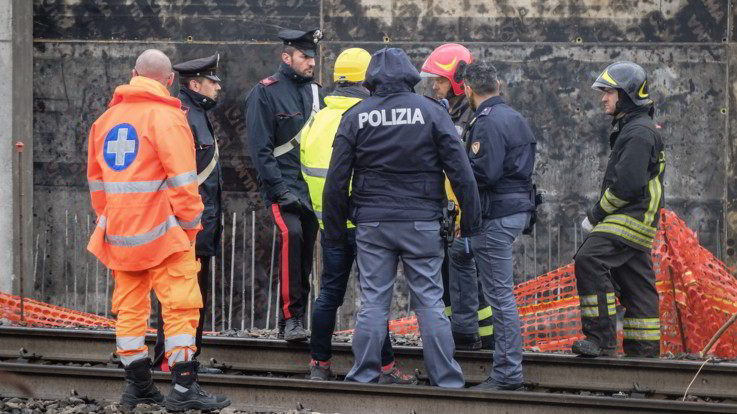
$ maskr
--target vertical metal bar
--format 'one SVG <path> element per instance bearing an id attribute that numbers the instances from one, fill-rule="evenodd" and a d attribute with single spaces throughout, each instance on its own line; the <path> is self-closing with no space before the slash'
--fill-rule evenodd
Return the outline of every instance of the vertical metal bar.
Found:
<path id="1" fill-rule="evenodd" d="M 105 301 L 105 316 L 107 319 L 108 315 L 108 300 L 110 289 L 110 270 L 111 269 L 107 268 L 106 276 L 106 280 Z"/>
<path id="2" fill-rule="evenodd" d="M 73 281 L 73 309 L 78 311 L 78 296 L 77 277 L 78 269 L 77 234 L 78 220 L 78 216 L 75 212 L 74 218 L 73 237 L 73 261 L 72 265 Z"/>
<path id="3" fill-rule="evenodd" d="M 557 229 L 557 260 L 556 264 L 557 268 L 562 266 L 561 257 L 561 226 L 562 225 L 558 224 Z"/>
<path id="4" fill-rule="evenodd" d="M 252 231 L 251 240 L 251 327 L 252 331 L 254 329 L 255 319 L 255 241 L 256 243 L 255 234 L 255 210 L 252 210 L 252 217 L 251 227 Z"/>
<path id="5" fill-rule="evenodd" d="M 406 271 L 406 267 L 403 260 L 401 261 L 402 265 L 402 268 L 405 281 L 407 288 L 407 314 L 409 317 L 409 315 L 411 311 L 411 291 L 408 280 Z"/>
<path id="6" fill-rule="evenodd" d="M 233 215 L 232 229 L 231 244 L 231 257 L 230 280 L 229 300 L 228 323 L 228 330 L 232 329 L 232 315 L 233 305 L 234 283 L 234 273 L 235 251 L 236 224 L 237 216 L 237 212 L 234 212 Z"/>
<path id="7" fill-rule="evenodd" d="M 537 230 L 536 232 L 537 226 L 534 226 L 533 229 L 533 262 L 534 278 L 537 278 L 538 274 L 537 269 Z"/>
<path id="8" fill-rule="evenodd" d="M 246 303 L 245 299 L 246 289 L 246 248 L 247 240 L 246 242 L 247 228 L 247 218 L 248 220 L 247 212 L 244 212 L 243 225 L 243 234 L 242 257 L 242 274 L 241 305 L 241 331 L 245 331 L 245 311 Z"/>
<path id="9" fill-rule="evenodd" d="M 717 218 L 716 225 L 716 248 L 717 258 L 718 260 L 722 260 L 721 243 L 720 220 L 718 219 Z"/>
<path id="10" fill-rule="evenodd" d="M 226 327 L 225 308 L 225 256 L 225 243 L 224 230 L 221 239 L 221 256 L 220 267 L 221 273 L 220 272 L 221 287 L 221 302 L 220 306 L 221 314 L 221 323 L 222 331 L 225 331 Z M 221 229 L 225 229 L 224 212 L 221 215 Z"/>
<path id="11" fill-rule="evenodd" d="M 64 304 L 68 309 L 70 300 L 69 297 L 69 283 L 67 269 L 67 257 L 69 246 L 69 242 L 68 238 L 69 236 L 69 232 L 68 225 L 69 227 L 68 213 L 68 209 L 65 209 L 65 238 L 63 256 L 63 278 L 65 286 L 65 293 Z"/>
<path id="12" fill-rule="evenodd" d="M 526 247 L 526 243 L 523 241 L 521 246 L 522 250 L 522 260 L 523 274 L 523 278 L 526 282 L 527 280 L 527 266 Z"/>
<path id="13" fill-rule="evenodd" d="M 552 269 L 552 227 L 550 222 L 548 222 L 548 232 L 548 265 L 547 272 L 550 272 Z"/>
<path id="14" fill-rule="evenodd" d="M 46 249 L 49 245 L 49 230 L 47 227 L 44 236 L 44 241 L 43 258 L 41 258 L 41 300 L 46 302 L 46 296 L 45 292 L 46 288 Z"/>
<path id="15" fill-rule="evenodd" d="M 306 324 L 303 322 L 305 329 L 310 330 L 311 312 L 311 308 L 313 288 L 313 275 L 312 270 L 308 278 L 310 288 L 308 292 L 307 301 L 307 312 L 305 316 L 306 320 Z"/>
<path id="16" fill-rule="evenodd" d="M 99 315 L 99 281 L 100 277 L 99 268 L 99 260 L 96 259 L 95 262 L 96 262 L 95 267 L 95 315 Z"/>
<path id="17" fill-rule="evenodd" d="M 84 307 L 86 314 L 88 311 L 88 301 L 89 291 L 88 293 L 89 285 L 89 254 L 85 254 L 85 277 L 84 300 Z M 89 239 L 90 227 L 90 216 L 88 212 L 87 217 L 87 232 L 86 239 Z"/>
<path id="18" fill-rule="evenodd" d="M 36 234 L 36 239 L 34 251 L 33 266 L 33 276 L 32 280 L 33 282 L 34 290 L 37 283 L 37 269 L 39 250 L 39 242 L 40 234 Z"/>
<path id="19" fill-rule="evenodd" d="M 275 328 L 279 329 L 278 328 L 278 324 L 280 308 L 280 302 L 281 296 L 280 292 L 281 288 L 281 269 L 278 269 L 277 276 L 277 288 L 275 296 L 276 296 L 275 303 L 275 310 L 274 314 Z"/>
<path id="20" fill-rule="evenodd" d="M 267 308 L 266 323 L 265 330 L 269 328 L 270 315 L 271 311 L 272 291 L 272 286 L 274 266 L 275 253 L 276 233 L 276 227 L 274 224 L 272 235 L 272 241 L 271 256 L 269 277 L 268 288 Z"/>
<path id="21" fill-rule="evenodd" d="M 211 331 L 217 331 L 216 322 L 216 302 L 215 304 L 216 298 L 216 284 L 215 279 L 216 263 L 216 256 L 212 256 L 211 259 L 211 312 L 212 318 Z"/>
<path id="22" fill-rule="evenodd" d="M 47 255 L 47 247 L 49 246 L 48 239 L 49 241 L 48 234 L 48 226 L 45 231 L 45 240 L 43 252 L 41 271 L 41 300 L 46 302 L 45 293 L 45 266 Z"/>
<path id="23" fill-rule="evenodd" d="M 577 223 L 578 222 L 574 221 L 574 250 L 573 248 L 574 254 L 578 248 L 578 234 Z"/>
<path id="24" fill-rule="evenodd" d="M 17 142 L 16 147 L 18 154 L 18 184 L 19 196 L 18 200 L 19 210 L 19 249 L 20 253 L 19 268 L 19 281 L 20 303 L 20 319 L 22 323 L 25 322 L 24 311 L 24 255 L 23 237 L 25 230 L 23 211 L 23 201 L 24 195 L 22 175 L 23 168 L 22 163 L 23 142 Z"/>

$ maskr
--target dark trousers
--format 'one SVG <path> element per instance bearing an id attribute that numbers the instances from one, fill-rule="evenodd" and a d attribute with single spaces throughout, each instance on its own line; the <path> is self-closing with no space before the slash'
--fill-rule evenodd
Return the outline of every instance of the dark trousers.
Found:
<path id="1" fill-rule="evenodd" d="M 283 211 L 278 204 L 272 204 L 271 208 L 273 217 L 281 236 L 280 241 L 280 272 L 281 289 L 280 293 L 282 301 L 281 313 L 284 320 L 296 317 L 303 317 L 306 311 L 310 288 L 309 278 L 313 261 L 313 252 L 319 225 L 315 214 L 310 210 L 304 208 L 298 213 Z"/>
<path id="2" fill-rule="evenodd" d="M 337 310 L 343 304 L 344 296 L 346 292 L 352 266 L 356 258 L 357 250 L 355 238 L 355 229 L 348 229 L 348 242 L 344 244 L 338 244 L 326 243 L 324 237 L 321 237 L 322 263 L 322 268 L 319 297 L 316 301 L 312 316 L 312 329 L 310 342 L 312 358 L 318 361 L 327 361 L 331 359 L 332 353 L 331 342 L 335 327 Z M 384 366 L 394 361 L 394 355 L 388 330 L 383 345 L 381 355 L 381 362 Z"/>
<path id="3" fill-rule="evenodd" d="M 616 348 L 616 314 L 615 295 L 620 297 L 620 302 L 626 309 L 624 317 L 624 337 L 623 346 L 626 356 L 643 357 L 658 357 L 660 353 L 660 333 L 659 298 L 655 283 L 656 277 L 652 267 L 651 254 L 631 247 L 620 241 L 593 235 L 587 238 L 575 256 L 575 269 L 578 291 L 580 297 L 583 332 L 587 338 L 603 348 L 612 349 Z"/>
<path id="4" fill-rule="evenodd" d="M 476 295 L 478 302 L 478 310 L 477 315 L 479 336 L 484 337 L 489 337 L 488 341 L 493 341 L 492 309 L 484 297 L 480 278 L 477 274 L 476 264 L 470 251 L 470 240 L 469 244 L 469 254 L 462 249 L 463 240 L 455 240 L 449 247 L 446 243 L 444 260 L 441 269 L 443 288 L 443 300 L 445 307 L 445 315 L 452 319 L 453 314 L 451 294 L 451 278 L 455 278 L 453 283 L 464 286 L 463 293 L 457 299 L 465 303 L 474 302 L 471 298 L 467 297 L 466 293 Z M 452 322 L 452 327 L 455 331 L 456 322 Z M 469 286 L 468 282 L 474 283 L 476 286 Z M 469 332 L 458 331 L 463 334 Z"/>
<path id="5" fill-rule="evenodd" d="M 211 281 L 210 268 L 211 256 L 197 256 L 197 259 L 200 261 L 201 267 L 198 273 L 198 282 L 203 301 L 203 306 L 200 310 L 199 322 L 197 328 L 195 341 L 197 349 L 193 355 L 193 359 L 197 357 L 201 352 L 203 331 Z M 162 311 L 161 304 L 159 301 L 158 306 L 157 329 L 157 338 L 154 350 L 154 356 L 153 367 L 158 368 L 163 360 L 165 351 L 164 323 L 162 317 Z"/>

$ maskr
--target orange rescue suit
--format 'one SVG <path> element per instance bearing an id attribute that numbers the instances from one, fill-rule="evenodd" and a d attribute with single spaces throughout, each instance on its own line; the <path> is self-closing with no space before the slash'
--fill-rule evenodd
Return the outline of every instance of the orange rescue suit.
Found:
<path id="1" fill-rule="evenodd" d="M 88 250 L 112 270 L 137 271 L 153 268 L 175 253 L 189 251 L 197 233 L 201 229 L 200 220 L 204 208 L 198 190 L 194 142 L 186 117 L 180 108 L 180 101 L 170 95 L 163 85 L 151 79 L 136 75 L 129 84 L 117 87 L 108 109 L 91 127 L 88 140 L 88 176 L 92 205 L 97 215 L 97 225 L 88 245 Z"/>

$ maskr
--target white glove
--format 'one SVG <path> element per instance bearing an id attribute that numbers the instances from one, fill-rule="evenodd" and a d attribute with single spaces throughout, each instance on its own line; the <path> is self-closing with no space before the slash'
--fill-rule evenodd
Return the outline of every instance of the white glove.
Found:
<path id="1" fill-rule="evenodd" d="M 590 222 L 587 216 L 581 223 L 582 229 L 586 234 L 588 234 L 593 230 L 593 226 Z"/>

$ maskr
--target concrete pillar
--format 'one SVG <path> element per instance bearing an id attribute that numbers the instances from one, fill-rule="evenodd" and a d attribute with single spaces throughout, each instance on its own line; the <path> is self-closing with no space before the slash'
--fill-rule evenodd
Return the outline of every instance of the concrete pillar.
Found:
<path id="1" fill-rule="evenodd" d="M 10 99 L 0 100 L 0 291 L 18 293 L 20 288 L 19 275 L 22 259 L 23 267 L 24 290 L 26 295 L 32 293 L 33 283 L 33 262 L 32 258 L 33 246 L 32 218 L 33 198 L 33 144 L 32 140 L 33 126 L 32 98 L 33 94 L 32 72 L 32 52 L 33 2 L 25 0 L 0 0 L 0 72 L 8 79 L 12 79 Z M 15 142 L 24 142 L 22 166 L 18 164 L 18 155 L 15 149 Z M 22 193 L 23 219 L 21 224 L 19 207 L 21 202 Z M 23 249 L 19 248 L 21 231 L 23 236 Z M 19 171 L 22 178 L 22 192 L 19 186 Z"/>

